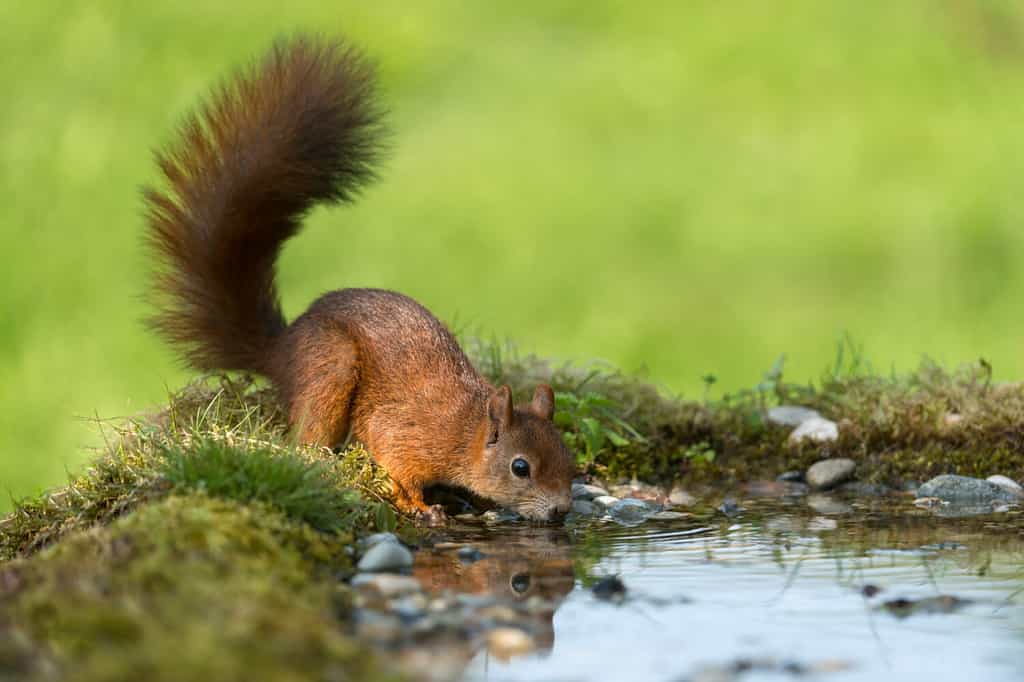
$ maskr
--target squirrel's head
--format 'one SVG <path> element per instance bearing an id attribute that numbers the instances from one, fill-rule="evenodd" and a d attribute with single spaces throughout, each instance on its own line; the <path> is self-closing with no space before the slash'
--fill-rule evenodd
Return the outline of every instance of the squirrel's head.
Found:
<path id="1" fill-rule="evenodd" d="M 474 491 L 532 520 L 552 521 L 567 513 L 571 503 L 571 485 L 575 470 L 574 460 L 552 420 L 554 409 L 554 395 L 550 386 L 541 385 L 536 388 L 532 401 L 524 405 L 513 405 L 510 388 L 506 385 L 497 389 L 489 398 L 482 426 L 482 446 L 477 454 L 473 475 Z"/>

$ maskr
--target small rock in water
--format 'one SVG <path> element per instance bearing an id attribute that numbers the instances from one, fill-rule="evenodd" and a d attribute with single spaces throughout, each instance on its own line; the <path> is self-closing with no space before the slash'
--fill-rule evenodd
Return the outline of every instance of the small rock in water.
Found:
<path id="1" fill-rule="evenodd" d="M 1020 496 L 1024 496 L 1024 488 L 1014 480 L 1006 476 L 1000 475 L 993 475 L 986 478 L 986 480 Z"/>
<path id="2" fill-rule="evenodd" d="M 391 574 L 378 574 L 360 573 L 353 577 L 351 584 L 353 588 L 363 591 L 368 589 L 376 592 L 382 596 L 389 599 L 421 592 L 422 587 L 417 579 L 410 576 Z"/>
<path id="3" fill-rule="evenodd" d="M 804 422 L 813 419 L 820 419 L 821 415 L 817 411 L 810 408 L 798 406 L 777 406 L 769 409 L 767 413 L 767 420 L 771 423 L 784 426 L 798 426 Z"/>
<path id="4" fill-rule="evenodd" d="M 726 498 L 717 508 L 718 511 L 729 517 L 738 515 L 743 510 L 734 499 Z"/>
<path id="5" fill-rule="evenodd" d="M 617 501 L 608 511 L 609 515 L 617 522 L 624 525 L 633 525 L 641 523 L 658 510 L 642 500 L 632 498 L 628 498 Z"/>
<path id="6" fill-rule="evenodd" d="M 804 473 L 801 471 L 792 470 L 794 471 L 787 471 L 780 474 L 776 477 L 777 481 L 781 482 L 794 483 L 792 482 L 801 483 L 805 481 Z"/>
<path id="7" fill-rule="evenodd" d="M 625 598 L 626 592 L 626 587 L 622 580 L 616 575 L 612 575 L 603 578 L 593 585 L 591 589 L 593 594 L 599 599 L 611 601 L 621 601 Z"/>
<path id="8" fill-rule="evenodd" d="M 576 483 L 572 483 L 572 495 L 573 499 L 591 500 L 597 497 L 608 495 L 606 490 L 598 486 L 588 484 Z"/>
<path id="9" fill-rule="evenodd" d="M 470 546 L 465 546 L 458 549 L 456 553 L 460 561 L 464 563 L 473 563 L 482 559 L 485 555 L 477 548 Z"/>
<path id="10" fill-rule="evenodd" d="M 801 423 L 790 435 L 788 440 L 791 444 L 795 444 L 805 441 L 810 441 L 818 443 L 823 443 L 837 440 L 838 436 L 838 425 L 834 422 L 830 420 L 818 417 L 810 419 Z"/>
<path id="11" fill-rule="evenodd" d="M 594 498 L 591 502 L 603 512 L 606 511 L 619 501 L 619 498 L 607 495 Z"/>
<path id="12" fill-rule="evenodd" d="M 487 510 L 481 517 L 486 523 L 498 523 L 513 522 L 521 520 L 522 517 L 514 511 L 502 509 L 500 510 Z"/>
<path id="13" fill-rule="evenodd" d="M 364 572 L 395 572 L 409 568 L 413 565 L 413 555 L 408 549 L 396 542 L 383 541 L 376 544 L 369 548 L 357 564 L 358 570 Z"/>
<path id="14" fill-rule="evenodd" d="M 861 594 L 866 598 L 871 598 L 875 596 L 881 592 L 882 588 L 872 584 L 865 584 L 861 589 Z"/>
<path id="15" fill-rule="evenodd" d="M 668 502 L 674 506 L 691 506 L 696 503 L 696 498 L 691 494 L 685 490 L 680 488 L 673 488 L 668 497 Z"/>
<path id="16" fill-rule="evenodd" d="M 571 512 L 582 516 L 594 516 L 600 512 L 596 504 L 584 499 L 575 499 L 572 503 L 571 508 Z"/>
<path id="17" fill-rule="evenodd" d="M 847 458 L 834 458 L 819 461 L 809 467 L 806 476 L 807 483 L 813 488 L 823 490 L 833 487 L 844 482 L 851 477 L 856 467 L 856 463 L 852 460 Z"/>
<path id="18" fill-rule="evenodd" d="M 648 520 L 655 521 L 668 521 L 677 520 L 690 517 L 691 515 L 687 513 L 674 511 L 662 511 L 651 514 L 648 518 Z"/>
<path id="19" fill-rule="evenodd" d="M 501 627 L 491 630 L 487 635 L 487 641 L 489 652 L 501 661 L 506 661 L 514 657 L 529 653 L 536 647 L 533 638 L 525 632 L 517 628 Z"/>
<path id="20" fill-rule="evenodd" d="M 963 476 L 946 474 L 938 476 L 921 485 L 916 493 L 922 498 L 934 497 L 952 504 L 976 504 L 1009 503 L 1018 501 L 1019 497 L 1014 493 L 992 482 L 986 480 Z"/>

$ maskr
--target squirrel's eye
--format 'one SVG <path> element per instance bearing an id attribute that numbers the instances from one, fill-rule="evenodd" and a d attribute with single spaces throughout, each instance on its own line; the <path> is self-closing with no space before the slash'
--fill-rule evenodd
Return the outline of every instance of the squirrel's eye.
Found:
<path id="1" fill-rule="evenodd" d="M 518 477 L 523 478 L 529 477 L 530 473 L 530 465 L 524 458 L 516 458 L 511 463 L 510 468 L 513 474 Z"/>
<path id="2" fill-rule="evenodd" d="M 529 589 L 531 582 L 530 575 L 527 573 L 519 573 L 512 577 L 510 581 L 511 587 L 516 594 L 522 594 Z"/>

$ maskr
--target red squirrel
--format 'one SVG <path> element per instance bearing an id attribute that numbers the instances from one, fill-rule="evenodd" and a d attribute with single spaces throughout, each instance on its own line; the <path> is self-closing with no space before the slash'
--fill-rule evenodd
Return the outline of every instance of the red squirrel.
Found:
<path id="1" fill-rule="evenodd" d="M 300 36 L 276 44 L 262 60 L 225 82 L 181 124 L 178 142 L 155 155 L 167 188 L 143 190 L 149 239 L 160 265 L 154 286 L 158 308 L 150 323 L 193 367 L 202 370 L 241 370 L 268 377 L 286 408 L 291 428 L 302 442 L 336 447 L 350 436 L 363 443 L 393 479 L 398 507 L 431 520 L 443 519 L 443 510 L 425 504 L 422 490 L 432 484 L 456 485 L 535 520 L 554 520 L 569 510 L 574 462 L 553 422 L 554 398 L 551 386 L 538 385 L 530 403 L 514 405 L 509 386 L 494 387 L 477 372 L 447 327 L 415 300 L 394 291 L 354 288 L 338 290 L 323 295 L 289 325 L 284 319 L 275 284 L 276 259 L 284 242 L 299 231 L 303 217 L 316 204 L 349 203 L 375 174 L 373 168 L 380 155 L 381 112 L 374 98 L 375 72 L 361 54 L 343 42 Z"/>

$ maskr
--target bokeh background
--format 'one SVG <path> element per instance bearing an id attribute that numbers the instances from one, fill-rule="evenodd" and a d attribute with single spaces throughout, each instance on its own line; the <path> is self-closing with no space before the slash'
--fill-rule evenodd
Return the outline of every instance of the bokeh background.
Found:
<path id="1" fill-rule="evenodd" d="M 382 179 L 355 208 L 315 212 L 306 231 L 284 254 L 280 280 L 287 312 L 297 314 L 319 293 L 346 285 L 391 287 L 408 293 L 461 328 L 515 340 L 521 349 L 561 359 L 603 359 L 689 397 L 703 396 L 702 374 L 717 375 L 716 393 L 753 384 L 782 352 L 790 379 L 814 379 L 830 361 L 839 335 L 849 332 L 880 371 L 913 369 L 924 353 L 950 366 L 984 356 L 1000 379 L 1024 378 L 1024 4 L 1008 0 L 906 0 L 897 3 L 745 0 L 630 3 L 611 1 L 489 3 L 405 1 L 89 2 L 16 2 L 0 23 L 0 74 L 4 95 L 0 123 L 0 509 L 80 468 L 102 437 L 92 419 L 134 414 L 154 404 L 191 376 L 141 324 L 147 278 L 138 187 L 155 179 L 150 149 L 170 140 L 176 122 L 219 77 L 265 49 L 274 37 L 298 29 L 345 33 L 377 59 L 393 137 Z"/>

